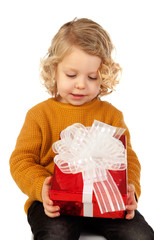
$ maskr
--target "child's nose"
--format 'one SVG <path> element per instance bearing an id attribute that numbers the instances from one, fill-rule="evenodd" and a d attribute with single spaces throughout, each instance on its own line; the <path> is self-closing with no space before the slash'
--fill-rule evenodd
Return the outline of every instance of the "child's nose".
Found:
<path id="1" fill-rule="evenodd" d="M 85 89 L 86 85 L 86 80 L 83 78 L 79 79 L 78 79 L 75 84 L 75 87 L 78 89 Z"/>

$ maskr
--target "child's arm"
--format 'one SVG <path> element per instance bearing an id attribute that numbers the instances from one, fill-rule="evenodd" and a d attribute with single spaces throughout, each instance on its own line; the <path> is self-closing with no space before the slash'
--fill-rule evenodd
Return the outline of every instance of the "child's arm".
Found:
<path id="1" fill-rule="evenodd" d="M 20 189 L 24 193 L 33 201 L 37 200 L 42 202 L 42 193 L 41 195 L 42 187 L 44 182 L 47 177 L 51 176 L 50 172 L 44 166 L 40 164 L 41 160 L 41 151 L 43 143 L 42 136 L 41 123 L 37 121 L 37 116 L 34 116 L 33 111 L 28 111 L 25 121 L 18 138 L 15 149 L 12 154 L 10 160 L 10 170 L 13 178 Z"/>
<path id="2" fill-rule="evenodd" d="M 116 114 L 115 120 L 113 124 L 114 126 L 119 127 L 126 129 L 127 130 L 123 133 L 127 136 L 127 168 L 128 180 L 128 184 L 134 185 L 135 189 L 135 195 L 138 201 L 141 192 L 140 181 L 140 175 L 141 167 L 138 158 L 136 154 L 133 150 L 131 144 L 130 138 L 130 134 L 128 129 L 125 123 L 123 118 L 123 114 L 119 111 L 117 111 Z"/>

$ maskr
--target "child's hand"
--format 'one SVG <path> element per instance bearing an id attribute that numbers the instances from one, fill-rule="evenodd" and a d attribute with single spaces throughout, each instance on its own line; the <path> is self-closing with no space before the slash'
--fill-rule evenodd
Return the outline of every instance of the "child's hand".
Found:
<path id="1" fill-rule="evenodd" d="M 135 210 L 137 209 L 137 203 L 135 197 L 135 189 L 134 185 L 130 184 L 129 186 L 128 184 L 128 194 L 127 199 L 126 212 L 127 210 L 126 219 L 128 219 L 129 220 L 134 218 L 135 214 Z"/>
<path id="2" fill-rule="evenodd" d="M 44 209 L 45 213 L 47 216 L 52 218 L 57 217 L 61 214 L 59 212 L 60 208 L 57 206 L 53 206 L 53 202 L 51 199 L 50 201 L 49 192 L 51 188 L 51 181 L 52 177 L 47 177 L 44 182 L 43 184 L 42 191 L 42 196 Z"/>

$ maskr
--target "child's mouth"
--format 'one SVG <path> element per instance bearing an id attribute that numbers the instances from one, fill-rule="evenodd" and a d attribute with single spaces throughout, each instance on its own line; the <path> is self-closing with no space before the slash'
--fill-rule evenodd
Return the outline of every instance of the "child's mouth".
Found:
<path id="1" fill-rule="evenodd" d="M 80 94 L 71 94 L 74 99 L 81 99 L 85 96 L 84 95 Z"/>

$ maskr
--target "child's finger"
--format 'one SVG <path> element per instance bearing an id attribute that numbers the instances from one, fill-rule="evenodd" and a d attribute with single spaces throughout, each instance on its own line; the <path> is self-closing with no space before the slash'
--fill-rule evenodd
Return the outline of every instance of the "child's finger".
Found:
<path id="1" fill-rule="evenodd" d="M 135 192 L 135 188 L 133 184 L 129 184 L 128 187 L 128 192 Z"/>
<path id="2" fill-rule="evenodd" d="M 48 212 L 52 213 L 56 213 L 56 212 L 60 211 L 60 210 L 59 206 L 49 206 L 48 204 L 45 208 Z"/>
<path id="3" fill-rule="evenodd" d="M 135 214 L 135 212 L 133 211 L 127 211 L 126 217 L 124 217 L 128 220 L 130 220 L 134 218 Z"/>
<path id="4" fill-rule="evenodd" d="M 60 209 L 59 206 L 52 206 L 48 205 L 44 207 L 44 211 L 46 215 L 53 218 L 54 217 L 58 217 L 60 215 L 60 211 L 59 213 Z"/>
<path id="5" fill-rule="evenodd" d="M 46 209 L 44 209 L 45 213 L 47 216 L 52 218 L 60 216 L 60 212 L 51 212 Z"/>
<path id="6" fill-rule="evenodd" d="M 53 206 L 53 201 L 51 200 L 47 197 L 46 197 L 43 202 L 43 206 L 46 208 L 48 205 L 49 207 Z"/>
<path id="7" fill-rule="evenodd" d="M 50 176 L 46 178 L 44 182 L 45 185 L 50 185 L 51 184 L 52 176 Z"/>
<path id="8" fill-rule="evenodd" d="M 126 210 L 132 211 L 137 209 L 137 203 L 135 203 L 131 205 L 126 205 Z"/>

